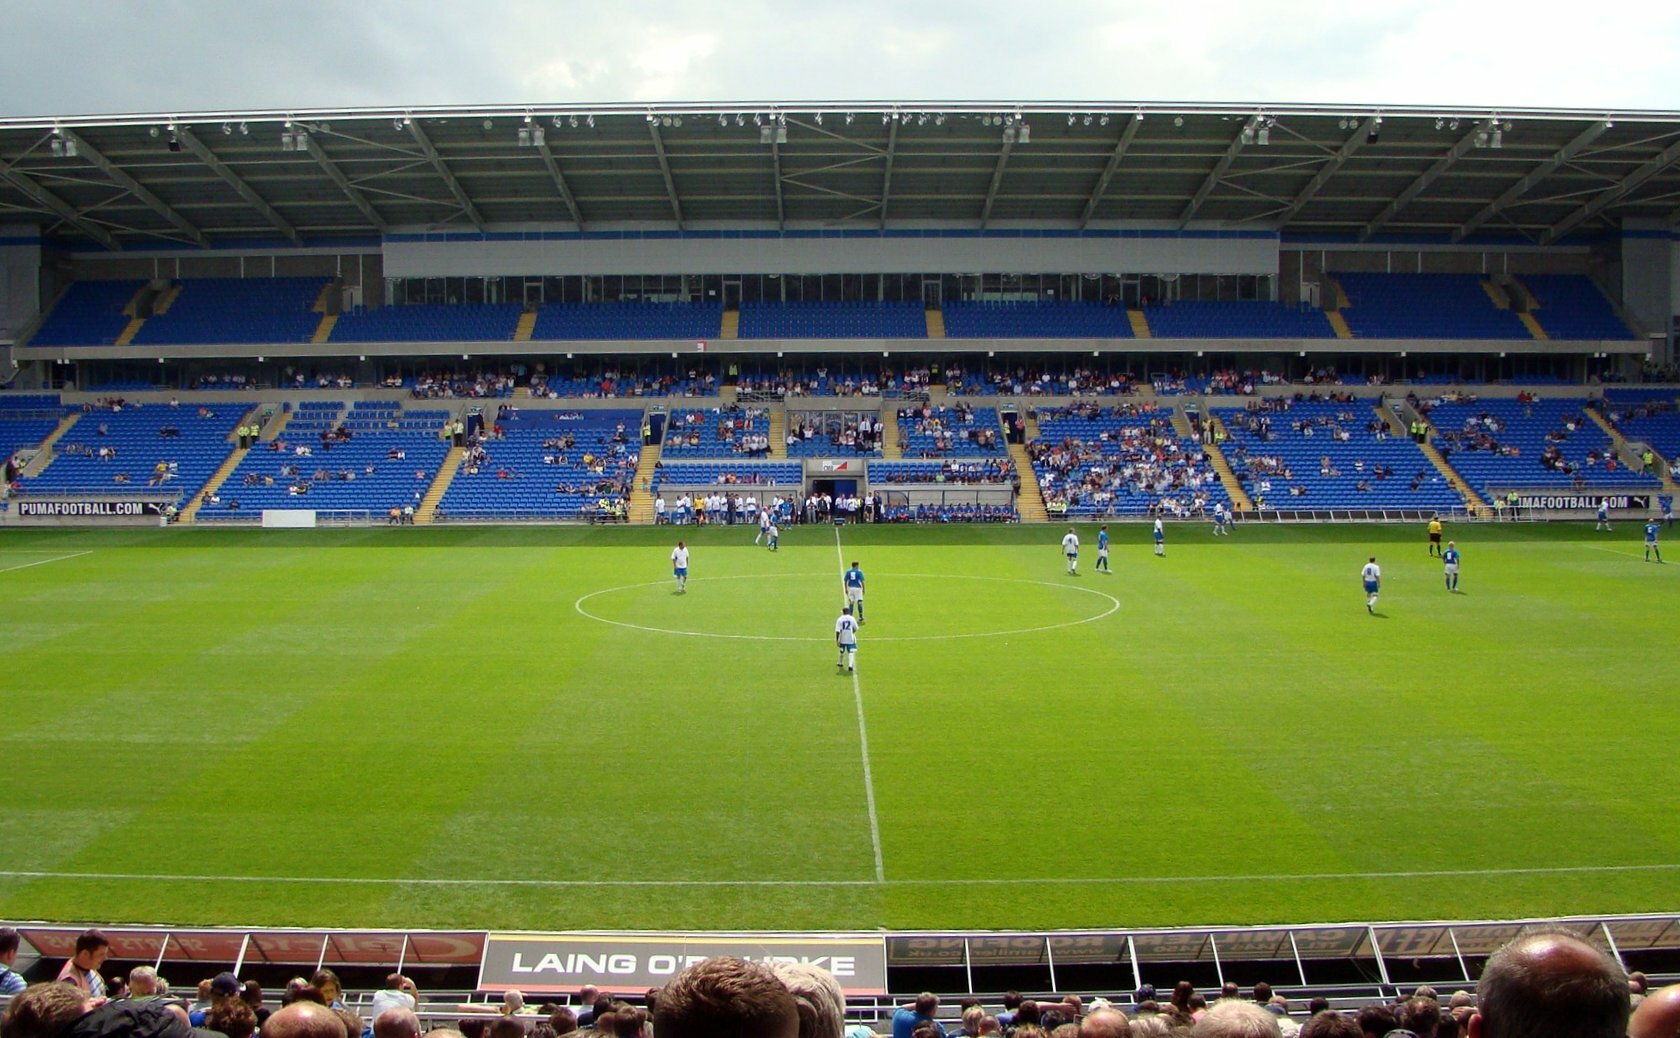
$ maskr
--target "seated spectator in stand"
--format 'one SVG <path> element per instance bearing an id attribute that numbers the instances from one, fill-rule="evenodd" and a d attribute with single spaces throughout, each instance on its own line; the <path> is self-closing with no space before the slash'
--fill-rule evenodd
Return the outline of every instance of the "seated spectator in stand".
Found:
<path id="1" fill-rule="evenodd" d="M 376 1024 L 380 1016 L 388 1010 L 395 1008 L 414 1010 L 417 1005 L 417 991 L 411 979 L 394 972 L 387 976 L 384 988 L 374 994 L 371 1001 L 369 1016 L 370 1022 Z"/>
<path id="2" fill-rule="evenodd" d="M 1672 985 L 1657 990 L 1643 998 L 1632 1014 L 1628 1027 L 1628 1038 L 1680 1038 L 1680 985 Z"/>
<path id="3" fill-rule="evenodd" d="M 390 1006 L 375 1016 L 372 1026 L 372 1038 L 420 1038 L 421 1030 L 419 1019 L 412 1009 L 399 1006 Z"/>
<path id="4" fill-rule="evenodd" d="M 845 996 L 836 979 L 827 971 L 811 964 L 779 961 L 771 964 L 771 968 L 793 996 L 800 1019 L 799 1038 L 843 1038 Z"/>
<path id="5" fill-rule="evenodd" d="M 1573 1038 L 1625 1038 L 1630 1015 L 1630 992 L 1625 971 L 1608 954 L 1572 933 L 1560 929 L 1536 931 L 1516 938 L 1490 956 L 1478 983 L 1478 1010 L 1469 1018 L 1468 1038 L 1548 1038 L 1565 1034 Z"/>
<path id="6" fill-rule="evenodd" d="M 1110 1008 L 1104 1007 L 1087 1014 L 1081 1021 L 1079 1027 L 1079 1038 L 1130 1038 L 1131 1034 L 1130 1022 L 1123 1012 Z"/>
<path id="7" fill-rule="evenodd" d="M 10 927 L 0 928 L 0 997 L 20 994 L 27 986 L 22 976 L 13 969 L 20 945 L 20 937 L 16 930 Z"/>
<path id="8" fill-rule="evenodd" d="M 1300 1029 L 1299 1038 L 1362 1038 L 1363 1033 L 1355 1017 L 1326 1009 L 1315 1013 Z"/>
<path id="9" fill-rule="evenodd" d="M 89 929 L 77 937 L 73 955 L 60 970 L 56 980 L 72 984 L 88 996 L 95 998 L 104 997 L 107 993 L 105 982 L 98 970 L 109 956 L 109 942 L 98 929 Z"/>
<path id="10" fill-rule="evenodd" d="M 1279 1038 L 1280 1032 L 1277 1017 L 1256 1003 L 1242 1000 L 1235 994 L 1227 995 L 1223 994 L 1194 1025 L 1191 1038 Z"/>
<path id="11" fill-rule="evenodd" d="M 256 1032 L 258 1024 L 256 1014 L 242 999 L 235 998 L 225 1000 L 217 1004 L 208 1015 L 205 1026 L 207 1030 L 220 1033 L 230 1038 L 250 1038 Z"/>
<path id="12" fill-rule="evenodd" d="M 343 1021 L 334 1010 L 327 1006 L 312 1001 L 298 1000 L 273 1013 L 263 1028 L 262 1038 L 357 1038 L 348 1033 Z"/>
<path id="13" fill-rule="evenodd" d="M 684 970 L 660 991 L 654 1018 L 654 1032 L 661 1038 L 798 1038 L 800 1019 L 795 1000 L 786 987 L 768 967 L 736 958 L 720 957 L 702 961 Z"/>
<path id="14" fill-rule="evenodd" d="M 895 1011 L 892 1019 L 893 1027 L 892 1038 L 911 1038 L 916 1029 L 925 1024 L 932 1024 L 941 1036 L 945 1035 L 945 1030 L 933 1017 L 939 1006 L 939 997 L 930 992 L 924 992 L 912 1003 L 900 1006 Z M 1018 1010 L 1017 1023 L 1036 1022 L 1023 1020 L 1023 1014 Z M 1024 1002 L 1022 1010 L 1027 1006 Z"/>

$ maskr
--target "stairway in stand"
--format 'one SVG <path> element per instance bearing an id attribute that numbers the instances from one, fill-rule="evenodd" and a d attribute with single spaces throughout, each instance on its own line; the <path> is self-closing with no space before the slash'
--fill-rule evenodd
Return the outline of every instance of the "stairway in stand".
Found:
<path id="1" fill-rule="evenodd" d="M 628 518 L 631 524 L 652 525 L 655 519 L 654 496 L 651 487 L 652 477 L 662 452 L 662 444 L 642 445 L 629 501 Z"/>
<path id="2" fill-rule="evenodd" d="M 1432 442 L 1427 441 L 1418 445 L 1421 452 L 1462 496 L 1470 514 L 1483 519 L 1493 518 L 1496 514 L 1493 508 L 1449 463 Z M 1405 427 L 1398 417 L 1379 406 L 1376 411 L 1390 428 L 1403 431 Z M 1430 421 L 1429 429 L 1431 440 L 1437 431 Z"/>
<path id="3" fill-rule="evenodd" d="M 900 441 L 900 429 L 898 421 L 898 409 L 892 401 L 885 401 L 881 411 L 882 431 L 882 446 L 883 460 L 903 460 L 903 453 Z"/>
<path id="4" fill-rule="evenodd" d="M 1203 448 L 1208 457 L 1209 461 L 1231 500 L 1233 512 L 1240 514 L 1251 514 L 1255 512 L 1255 505 L 1225 457 L 1215 434 L 1222 426 L 1218 418 L 1210 416 L 1203 424 Z"/>
<path id="5" fill-rule="evenodd" d="M 430 524 L 434 522 L 439 505 L 458 471 L 465 456 L 465 449 L 460 447 L 451 447 L 415 513 L 415 524 Z"/>
<path id="6" fill-rule="evenodd" d="M 1611 439 L 1618 458 L 1632 470 L 1639 456 L 1629 444 L 1626 439 L 1604 415 L 1595 408 L 1589 407 L 1584 409 L 1585 414 L 1605 431 Z M 1659 478 L 1665 490 L 1672 491 L 1676 489 L 1676 483 L 1669 473 L 1668 465 L 1663 463 L 1660 456 L 1653 473 Z"/>
<path id="7" fill-rule="evenodd" d="M 769 457 L 776 460 L 785 460 L 787 456 L 786 440 L 787 428 L 787 417 L 785 405 L 777 405 L 770 408 Z"/>
<path id="8" fill-rule="evenodd" d="M 179 514 L 177 521 L 181 523 L 195 523 L 197 513 L 206 499 L 217 491 L 249 453 L 249 448 L 235 448 L 202 488 Z"/>
<path id="9" fill-rule="evenodd" d="M 1040 489 L 1038 480 L 1025 445 L 1011 444 L 1008 449 L 1022 488 L 1015 503 L 1022 522 L 1048 522 L 1049 516 Z"/>

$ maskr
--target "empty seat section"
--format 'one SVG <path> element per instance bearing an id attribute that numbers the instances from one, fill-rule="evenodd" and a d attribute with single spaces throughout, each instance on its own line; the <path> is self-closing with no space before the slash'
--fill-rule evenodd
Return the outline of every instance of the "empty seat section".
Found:
<path id="1" fill-rule="evenodd" d="M 1191 515 L 1198 497 L 1207 510 L 1229 498 L 1198 443 L 1175 434 L 1169 413 L 1146 404 L 1101 408 L 1093 404 L 1038 410 L 1040 436 L 1027 446 L 1048 511 L 1054 516 L 1141 515 L 1156 513 Z"/>
<path id="2" fill-rule="evenodd" d="M 304 278 L 197 278 L 180 280 L 178 294 L 166 313 L 150 316 L 132 340 L 137 345 L 244 343 L 309 343 L 320 322 L 320 315 L 311 310 L 329 278 Z"/>
<path id="3" fill-rule="evenodd" d="M 1680 458 L 1680 394 L 1672 389 L 1657 390 L 1611 390 L 1606 392 L 1604 411 L 1616 427 L 1628 440 L 1646 443 L 1670 462 Z"/>
<path id="4" fill-rule="evenodd" d="M 1391 435 L 1374 410 L 1375 399 L 1292 401 L 1286 398 L 1257 402 L 1255 408 L 1214 408 L 1212 412 L 1230 434 L 1221 451 L 1255 503 L 1267 509 L 1346 509 L 1447 510 L 1464 505 L 1463 499 L 1411 439 Z"/>
<path id="5" fill-rule="evenodd" d="M 1432 442 L 1471 486 L 1485 493 L 1490 489 L 1612 486 L 1621 487 L 1655 485 L 1656 478 L 1633 473 L 1615 459 L 1612 438 L 1585 414 L 1586 399 L 1545 399 L 1528 402 L 1502 399 L 1435 404 L 1428 414 L 1438 433 Z"/>
<path id="6" fill-rule="evenodd" d="M 329 337 L 330 342 L 389 342 L 512 341 L 522 311 L 518 304 L 405 304 L 371 309 L 359 308 L 339 316 Z"/>
<path id="7" fill-rule="evenodd" d="M 942 307 L 947 338 L 1133 338 L 1134 332 L 1125 308 L 1097 303 L 1017 301 L 956 301 L 947 303 Z"/>
<path id="8" fill-rule="evenodd" d="M 1335 338 L 1335 332 L 1323 311 L 1307 305 L 1293 306 L 1267 301 L 1181 301 L 1168 305 L 1148 307 L 1145 312 L 1152 334 L 1158 338 Z"/>
<path id="9" fill-rule="evenodd" d="M 7 459 L 20 450 L 38 447 L 53 431 L 66 413 L 57 394 L 18 394 L 14 395 L 0 395 L 0 460 Z"/>
<path id="10" fill-rule="evenodd" d="M 1531 314 L 1553 340 L 1626 340 L 1634 338 L 1632 331 L 1617 315 L 1610 301 L 1592 280 L 1584 275 L 1523 275 L 1519 280 L 1532 293 L 1539 308 Z"/>
<path id="11" fill-rule="evenodd" d="M 733 462 L 696 462 L 666 463 L 662 461 L 655 468 L 651 481 L 651 489 L 656 492 L 664 485 L 687 486 L 710 485 L 789 487 L 801 487 L 803 480 L 803 466 L 797 463 L 779 462 L 761 462 L 749 464 Z"/>
<path id="12" fill-rule="evenodd" d="M 926 316 L 921 303 L 834 302 L 774 303 L 743 303 L 740 312 L 739 338 L 926 338 Z"/>
<path id="13" fill-rule="evenodd" d="M 1350 306 L 1340 312 L 1354 335 L 1364 338 L 1445 339 L 1499 339 L 1532 340 L 1533 336 L 1513 311 L 1497 308 L 1483 287 L 1480 275 L 1427 273 L 1413 274 L 1339 273 L 1335 275 L 1348 296 Z"/>
<path id="14" fill-rule="evenodd" d="M 472 520 L 573 519 L 589 516 L 603 498 L 615 505 L 628 501 L 639 455 L 639 432 L 643 417 L 641 411 L 619 410 L 568 412 L 527 410 L 505 413 L 498 421 L 504 437 L 483 442 L 481 458 L 470 455 L 457 473 L 439 505 L 439 518 L 447 521 Z"/>
<path id="15" fill-rule="evenodd" d="M 56 445 L 54 460 L 36 476 L 25 482 L 24 493 L 105 493 L 148 490 L 182 494 L 183 502 L 199 490 L 235 447 L 227 438 L 248 409 L 242 405 L 205 404 L 200 406 L 150 404 L 96 409 L 85 412 Z"/>
<path id="16" fill-rule="evenodd" d="M 621 302 L 593 304 L 545 304 L 539 308 L 532 336 L 533 340 L 627 340 L 660 339 L 705 340 L 717 338 L 720 333 L 723 309 L 719 304 Z"/>
<path id="17" fill-rule="evenodd" d="M 147 282 L 140 280 L 80 281 L 73 284 L 57 302 L 28 343 L 33 346 L 112 345 L 120 336 L 131 319 L 122 311 Z"/>

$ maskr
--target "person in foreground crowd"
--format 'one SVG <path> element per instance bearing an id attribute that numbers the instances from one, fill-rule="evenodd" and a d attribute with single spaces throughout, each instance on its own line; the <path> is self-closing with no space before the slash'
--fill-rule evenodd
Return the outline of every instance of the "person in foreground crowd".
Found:
<path id="1" fill-rule="evenodd" d="M 20 937 L 16 930 L 10 927 L 0 928 L 0 996 L 9 996 L 21 993 L 27 985 L 22 976 L 13 969 L 20 946 Z"/>
<path id="2" fill-rule="evenodd" d="M 660 993 L 654 1015 L 654 1033 L 661 1038 L 800 1038 L 800 1015 L 793 995 L 773 971 L 763 965 L 732 957 L 721 957 L 704 960 L 682 971 Z"/>
<path id="3" fill-rule="evenodd" d="M 1490 956 L 1478 984 L 1477 1008 L 1468 1021 L 1468 1038 L 1623 1038 L 1628 1033 L 1630 990 L 1626 973 L 1608 954 L 1566 930 L 1540 930 L 1519 936 Z"/>

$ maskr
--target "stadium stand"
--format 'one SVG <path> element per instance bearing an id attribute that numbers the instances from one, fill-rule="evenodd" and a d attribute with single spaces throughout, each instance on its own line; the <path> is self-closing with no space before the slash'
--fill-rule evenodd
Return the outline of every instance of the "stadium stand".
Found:
<path id="1" fill-rule="evenodd" d="M 639 455 L 637 438 L 643 415 L 634 410 L 570 411 L 509 410 L 495 420 L 501 434 L 473 446 L 437 509 L 439 520 L 557 519 L 598 517 L 603 500 L 608 515 L 621 513 L 629 497 Z"/>
<path id="2" fill-rule="evenodd" d="M 1293 306 L 1267 301 L 1180 301 L 1171 304 L 1148 307 L 1144 312 L 1153 335 L 1158 338 L 1335 338 L 1335 332 L 1323 311 L 1307 305 Z"/>
<path id="3" fill-rule="evenodd" d="M 399 401 L 356 401 L 348 410 L 333 402 L 307 402 L 298 406 L 279 439 L 258 443 L 196 515 L 199 522 L 259 519 L 262 509 L 366 512 L 371 520 L 387 516 L 392 508 L 416 507 L 449 450 L 439 433 L 450 412 L 435 409 L 404 411 Z"/>
<path id="4" fill-rule="evenodd" d="M 739 337 L 744 339 L 761 338 L 926 338 L 926 313 L 920 303 L 876 303 L 829 301 L 777 303 L 745 302 L 740 309 Z"/>
<path id="5" fill-rule="evenodd" d="M 1377 400 L 1344 395 L 1336 399 L 1278 398 L 1252 402 L 1247 408 L 1214 408 L 1212 412 L 1229 438 L 1219 446 L 1237 477 L 1259 509 L 1374 509 L 1447 511 L 1463 505 L 1463 499 L 1410 439 L 1392 435 L 1375 411 Z"/>
<path id="6" fill-rule="evenodd" d="M 977 485 L 982 484 L 1009 484 L 1016 476 L 1013 466 L 1007 459 L 989 460 L 947 460 L 942 462 L 922 461 L 878 461 L 870 464 L 868 474 L 871 485 L 896 483 Z"/>
<path id="7" fill-rule="evenodd" d="M 1590 277 L 1582 275 L 1530 275 L 1520 277 L 1520 283 L 1531 292 L 1538 308 L 1531 314 L 1553 340 L 1622 340 L 1634 338 L 1632 331 L 1617 315 L 1611 303 Z"/>
<path id="8" fill-rule="evenodd" d="M 1346 292 L 1350 305 L 1340 313 L 1355 336 L 1363 338 L 1450 339 L 1500 339 L 1529 340 L 1534 337 L 1513 311 L 1496 307 L 1483 286 L 1480 275 L 1427 273 L 1407 274 L 1339 273 L 1334 275 Z"/>
<path id="9" fill-rule="evenodd" d="M 1110 372 L 1099 372 L 1089 369 L 1055 370 L 1034 364 L 1013 366 L 989 365 L 982 371 L 972 371 L 955 367 L 948 368 L 943 376 L 949 389 L 965 395 L 1122 395 L 1135 391 L 1135 383 L 1129 374 Z"/>
<path id="10" fill-rule="evenodd" d="M 882 457 L 883 424 L 878 412 L 827 412 L 799 411 L 788 414 L 788 432 L 785 445 L 788 457 Z"/>
<path id="11" fill-rule="evenodd" d="M 881 396 L 884 383 L 903 393 L 906 386 L 916 386 L 915 381 L 907 376 L 895 376 L 864 364 L 836 358 L 833 367 L 826 358 L 808 371 L 796 372 L 789 368 L 768 368 L 761 366 L 750 366 L 738 375 L 737 386 L 739 391 L 773 396 L 779 399 L 789 397 L 822 397 Z"/>
<path id="12" fill-rule="evenodd" d="M 246 343 L 309 343 L 320 323 L 320 315 L 311 309 L 330 279 L 301 277 L 297 278 L 190 278 L 177 283 L 178 293 L 166 311 L 148 318 L 132 339 L 135 345 Z"/>
<path id="13" fill-rule="evenodd" d="M 22 394 L 0 397 L 0 459 L 10 459 L 19 451 L 37 447 L 52 433 L 66 412 L 56 394 Z"/>
<path id="14" fill-rule="evenodd" d="M 657 492 L 662 485 L 696 486 L 701 485 L 769 487 L 800 486 L 803 480 L 803 467 L 797 463 L 776 462 L 756 463 L 749 465 L 724 462 L 667 463 L 662 461 L 655 466 L 650 484 L 650 490 Z"/>
<path id="15" fill-rule="evenodd" d="M 1629 440 L 1648 443 L 1658 453 L 1670 461 L 1680 458 L 1680 393 L 1673 389 L 1652 390 L 1610 390 L 1605 393 L 1603 412 L 1622 435 Z"/>
<path id="16" fill-rule="evenodd" d="M 512 341 L 522 312 L 518 304 L 407 304 L 387 306 L 375 309 L 358 308 L 340 315 L 330 334 L 329 341 L 335 343 L 431 341 Z"/>
<path id="17" fill-rule="evenodd" d="M 707 340 L 719 337 L 723 310 L 718 304 L 620 302 L 597 304 L 545 304 L 538 309 L 532 340 L 607 340 L 662 339 Z"/>
<path id="18" fill-rule="evenodd" d="M 900 410 L 897 415 L 904 458 L 974 457 L 1005 454 L 998 410 L 990 407 L 975 408 L 962 404 L 952 407 L 924 405 L 920 407 Z"/>
<path id="19" fill-rule="evenodd" d="M 942 307 L 947 338 L 1133 338 L 1134 331 L 1124 307 L 1082 302 L 988 301 L 950 301 Z"/>
<path id="20" fill-rule="evenodd" d="M 1056 517 L 1089 517 L 1105 515 L 1199 515 L 1230 499 L 1196 441 L 1175 434 L 1169 411 L 1147 404 L 1100 407 L 1093 403 L 1037 411 L 1039 434 L 1026 448 L 1049 513 Z"/>
<path id="21" fill-rule="evenodd" d="M 770 418 L 763 408 L 730 407 L 705 410 L 679 410 L 669 415 L 665 431 L 661 457 L 715 458 L 720 457 L 769 457 Z"/>
<path id="22" fill-rule="evenodd" d="M 24 493 L 49 494 L 133 492 L 149 489 L 181 494 L 184 501 L 196 493 L 234 449 L 228 438 L 246 411 L 246 407 L 217 405 L 185 406 L 120 404 L 86 411 L 57 444 L 53 461 L 21 488 Z"/>
<path id="23" fill-rule="evenodd" d="M 72 283 L 28 342 L 34 346 L 111 345 L 120 337 L 131 319 L 122 311 L 146 283 L 142 280 L 99 281 L 89 280 Z"/>
<path id="24" fill-rule="evenodd" d="M 1471 400 L 1444 400 L 1427 404 L 1429 418 L 1437 431 L 1431 442 L 1472 487 L 1484 492 L 1491 487 L 1582 489 L 1597 486 L 1630 487 L 1656 485 L 1656 479 L 1630 471 L 1617 460 L 1611 436 L 1583 413 L 1589 401 L 1577 398 Z"/>

